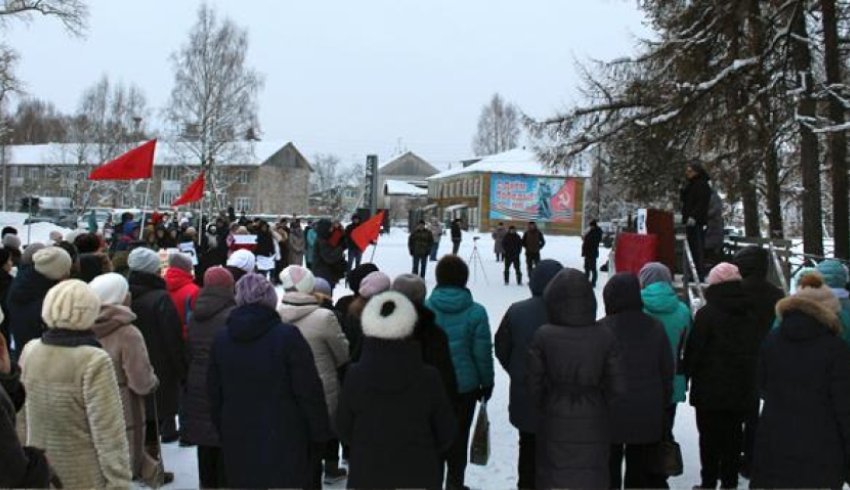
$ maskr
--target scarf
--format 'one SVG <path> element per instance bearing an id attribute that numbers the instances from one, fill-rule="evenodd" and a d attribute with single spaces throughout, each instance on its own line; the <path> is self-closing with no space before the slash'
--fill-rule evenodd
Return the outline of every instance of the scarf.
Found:
<path id="1" fill-rule="evenodd" d="M 84 330 L 80 331 L 67 329 L 55 328 L 45 331 L 41 338 L 42 342 L 46 345 L 65 347 L 94 346 L 92 347 L 102 348 L 101 344 L 97 341 L 95 333 L 91 330 Z"/>

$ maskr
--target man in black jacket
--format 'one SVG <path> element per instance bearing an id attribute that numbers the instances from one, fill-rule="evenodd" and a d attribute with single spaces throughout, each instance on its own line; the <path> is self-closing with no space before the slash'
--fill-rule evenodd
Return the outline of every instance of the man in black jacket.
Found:
<path id="1" fill-rule="evenodd" d="M 534 221 L 528 223 L 527 229 L 522 238 L 526 254 L 527 269 L 529 277 L 534 268 L 540 261 L 540 254 L 545 245 L 545 239 L 541 230 L 537 226 Z"/>
<path id="2" fill-rule="evenodd" d="M 451 237 L 453 245 L 453 249 L 452 254 L 457 256 L 462 239 L 461 220 L 458 218 L 452 222 L 451 227 Z"/>
<path id="3" fill-rule="evenodd" d="M 689 247 L 700 282 L 704 279 L 705 272 L 703 266 L 705 243 L 705 231 L 708 221 L 709 206 L 712 192 L 709 183 L 709 178 L 702 166 L 696 163 L 692 163 L 687 166 L 685 171 L 686 183 L 680 193 L 682 205 L 682 222 L 686 227 L 686 231 Z"/>
<path id="4" fill-rule="evenodd" d="M 597 267 L 597 260 L 599 256 L 599 249 L 602 239 L 602 230 L 599 228 L 596 220 L 590 221 L 590 227 L 583 237 L 582 250 L 582 257 L 584 257 L 584 273 L 595 289 L 598 276 Z"/>
<path id="5" fill-rule="evenodd" d="M 352 215 L 352 221 L 345 229 L 345 240 L 347 251 L 347 264 L 346 273 L 352 270 L 352 268 L 361 265 L 362 253 L 360 249 L 351 237 L 352 232 L 361 225 L 361 218 L 357 215 Z"/>
<path id="6" fill-rule="evenodd" d="M 426 269 L 428 261 L 428 257 L 432 249 L 434 241 L 434 237 L 424 220 L 420 220 L 419 224 L 416 230 L 409 236 L 408 245 L 409 252 L 413 260 L 413 266 L 412 273 L 417 274 L 424 278 L 426 273 Z"/>
<path id="7" fill-rule="evenodd" d="M 505 285 L 509 285 L 510 267 L 513 265 L 516 275 L 518 285 L 522 285 L 522 275 L 520 267 L 520 255 L 523 248 L 523 242 L 516 230 L 515 226 L 510 226 L 507 233 L 502 240 L 502 245 L 504 257 L 504 277 Z"/>

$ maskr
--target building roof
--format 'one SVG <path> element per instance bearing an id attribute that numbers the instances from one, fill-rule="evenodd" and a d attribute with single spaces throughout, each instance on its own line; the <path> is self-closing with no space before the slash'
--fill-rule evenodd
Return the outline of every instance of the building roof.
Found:
<path id="1" fill-rule="evenodd" d="M 420 176 L 424 178 L 437 174 L 439 170 L 425 160 L 412 152 L 408 151 L 402 155 L 397 157 L 383 165 L 379 169 L 379 174 L 385 176 Z"/>
<path id="2" fill-rule="evenodd" d="M 404 181 L 394 180 L 387 180 L 385 183 L 385 195 L 392 196 L 423 196 L 427 195 L 427 190 Z"/>
<path id="3" fill-rule="evenodd" d="M 49 143 L 36 145 L 10 145 L 6 147 L 6 163 L 12 165 L 73 165 L 77 163 L 77 156 L 80 150 L 80 145 L 71 143 Z M 293 143 L 280 141 L 239 141 L 234 145 L 233 156 L 231 160 L 216 163 L 222 165 L 245 166 L 260 166 Z M 158 141 L 153 164 L 157 166 L 174 165 L 199 165 L 188 146 L 180 143 L 164 141 Z M 93 144 L 87 151 L 96 152 Z"/>
<path id="4" fill-rule="evenodd" d="M 562 169 L 553 169 L 544 164 L 542 160 L 536 152 L 519 148 L 485 157 L 476 163 L 463 167 L 454 168 L 429 177 L 429 181 L 437 180 L 466 174 L 479 173 L 494 173 L 514 175 L 545 176 L 564 176 L 587 177 L 590 171 L 589 166 L 580 161 L 569 173 Z"/>

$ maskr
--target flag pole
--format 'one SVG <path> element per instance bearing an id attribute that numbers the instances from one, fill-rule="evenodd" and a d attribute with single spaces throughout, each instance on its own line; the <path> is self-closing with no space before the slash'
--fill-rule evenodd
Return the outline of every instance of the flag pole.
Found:
<path id="1" fill-rule="evenodd" d="M 372 246 L 372 251 L 369 262 L 372 263 L 374 263 L 374 258 L 376 251 L 378 243 L 377 240 Z"/>
<path id="2" fill-rule="evenodd" d="M 143 234 L 145 229 L 145 223 L 146 211 L 145 206 L 149 200 L 150 188 L 152 179 L 149 178 L 147 182 L 145 196 L 141 208 L 142 209 L 139 235 L 138 240 L 144 240 Z"/>

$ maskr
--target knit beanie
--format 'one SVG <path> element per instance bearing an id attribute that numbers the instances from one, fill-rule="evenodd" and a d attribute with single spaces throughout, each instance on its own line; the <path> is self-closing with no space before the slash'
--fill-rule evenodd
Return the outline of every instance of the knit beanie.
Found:
<path id="1" fill-rule="evenodd" d="M 99 315 L 101 302 L 88 285 L 82 281 L 74 279 L 61 282 L 51 288 L 45 296 L 42 307 L 42 319 L 49 328 L 57 328 L 81 331 L 90 329 Z"/>
<path id="2" fill-rule="evenodd" d="M 360 296 L 367 299 L 384 292 L 390 289 L 391 283 L 390 278 L 382 272 L 378 271 L 368 274 L 361 282 L 358 292 Z"/>
<path id="3" fill-rule="evenodd" d="M 722 283 L 743 280 L 737 267 L 737 266 L 727 262 L 722 262 L 715 266 L 710 272 L 708 276 L 708 285 L 716 285 Z"/>
<path id="4" fill-rule="evenodd" d="M 20 259 L 20 263 L 24 265 L 33 263 L 33 255 L 40 250 L 43 250 L 47 246 L 39 242 L 35 242 L 28 245 L 24 250 Z"/>
<path id="5" fill-rule="evenodd" d="M 264 276 L 254 273 L 248 273 L 236 283 L 236 302 L 238 306 L 253 304 L 259 304 L 275 310 L 278 302 L 278 296 L 273 286 Z"/>
<path id="6" fill-rule="evenodd" d="M 49 240 L 54 243 L 55 243 L 59 242 L 63 240 L 63 236 L 61 232 L 57 230 L 55 230 L 50 232 L 49 236 Z"/>
<path id="7" fill-rule="evenodd" d="M 61 248 L 57 247 L 47 247 L 33 254 L 33 261 L 35 270 L 46 278 L 57 281 L 70 277 L 72 264 L 72 260 L 69 254 Z"/>
<path id="8" fill-rule="evenodd" d="M 189 255 L 179 252 L 172 252 L 168 258 L 168 266 L 185 271 L 185 272 L 192 273 L 194 268 L 191 257 Z"/>
<path id="9" fill-rule="evenodd" d="M 418 319 L 417 313 L 413 303 L 400 293 L 392 291 L 388 291 L 373 297 L 366 305 L 363 311 L 361 319 L 364 336 L 374 338 L 388 340 L 403 340 L 412 336 Z"/>
<path id="10" fill-rule="evenodd" d="M 809 300 L 819 304 L 823 307 L 836 314 L 842 310 L 841 305 L 838 299 L 825 282 L 824 278 L 819 272 L 809 272 L 800 277 L 797 290 L 793 296 Z"/>
<path id="11" fill-rule="evenodd" d="M 240 269 L 246 272 L 253 272 L 255 265 L 256 259 L 253 253 L 245 249 L 241 249 L 234 252 L 228 259 L 226 265 Z"/>
<path id="12" fill-rule="evenodd" d="M 204 275 L 204 287 L 219 287 L 226 288 L 233 290 L 235 286 L 233 275 L 224 267 L 217 266 L 207 269 Z"/>
<path id="13" fill-rule="evenodd" d="M 313 292 L 325 295 L 325 296 L 332 297 L 333 293 L 332 289 L 329 283 L 326 279 L 320 277 L 316 277 Z"/>
<path id="14" fill-rule="evenodd" d="M 4 248 L 17 249 L 21 249 L 21 240 L 18 236 L 13 234 L 5 235 L 2 240 L 2 244 Z"/>
<path id="15" fill-rule="evenodd" d="M 98 297 L 102 305 L 123 305 L 129 292 L 129 287 L 128 282 L 122 275 L 115 273 L 106 273 L 95 278 L 88 284 L 94 294 Z"/>
<path id="16" fill-rule="evenodd" d="M 294 265 L 287 267 L 281 271 L 279 278 L 283 287 L 286 292 L 313 293 L 315 286 L 315 277 L 311 271 L 301 266 Z"/>
<path id="17" fill-rule="evenodd" d="M 374 263 L 363 263 L 350 271 L 347 276 L 347 281 L 349 286 L 354 293 L 358 294 L 361 282 L 370 273 L 378 271 L 379 269 Z"/>
<path id="18" fill-rule="evenodd" d="M 437 264 L 435 272 L 438 286 L 452 286 L 460 288 L 465 288 L 469 277 L 469 270 L 467 265 L 463 259 L 455 255 L 445 255 Z"/>
<path id="19" fill-rule="evenodd" d="M 161 266 L 159 255 L 152 250 L 144 247 L 140 247 L 133 250 L 129 255 L 127 260 L 130 270 L 133 271 L 143 272 L 153 274 L 159 274 Z"/>
<path id="20" fill-rule="evenodd" d="M 669 284 L 672 283 L 672 277 L 670 271 L 666 265 L 658 262 L 651 262 L 644 265 L 639 272 L 638 277 L 642 288 L 645 288 L 652 284 L 660 282 Z"/>
<path id="21" fill-rule="evenodd" d="M 427 287 L 425 281 L 419 275 L 407 273 L 396 277 L 392 284 L 392 290 L 400 293 L 416 305 L 420 305 L 424 303 L 427 292 Z"/>
<path id="22" fill-rule="evenodd" d="M 829 259 L 822 262 L 817 265 L 817 270 L 823 277 L 826 286 L 832 289 L 836 296 L 842 299 L 848 298 L 848 292 L 846 288 L 848 281 L 848 275 L 847 268 L 839 260 Z"/>

